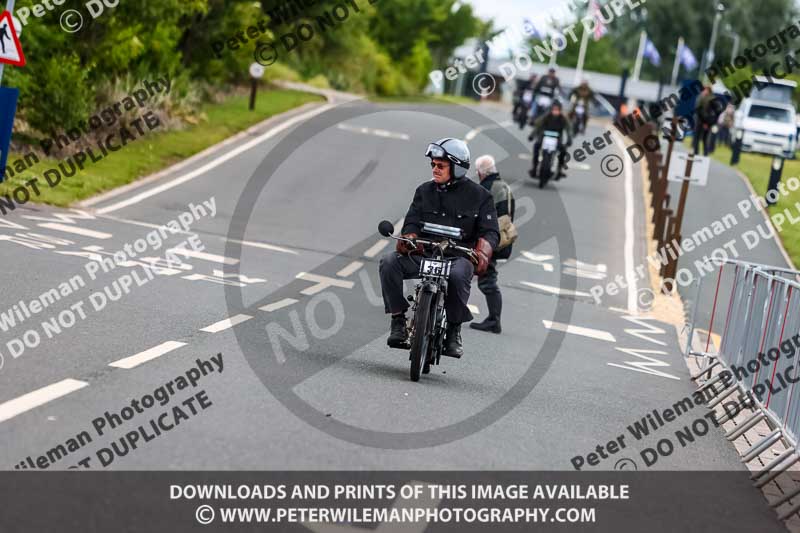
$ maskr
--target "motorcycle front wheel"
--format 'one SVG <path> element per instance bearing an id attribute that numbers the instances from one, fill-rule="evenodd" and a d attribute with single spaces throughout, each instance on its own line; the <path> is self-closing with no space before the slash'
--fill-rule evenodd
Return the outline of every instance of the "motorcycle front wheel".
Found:
<path id="1" fill-rule="evenodd" d="M 411 346 L 411 363 L 410 374 L 411 380 L 415 382 L 419 381 L 421 372 L 429 365 L 428 358 L 429 347 L 432 330 L 431 312 L 434 304 L 434 293 L 424 287 L 419 292 L 414 320 L 415 330 Z"/>
<path id="2" fill-rule="evenodd" d="M 551 176 L 552 152 L 545 152 L 542 156 L 542 158 L 539 164 L 539 188 L 542 189 L 547 183 Z"/>

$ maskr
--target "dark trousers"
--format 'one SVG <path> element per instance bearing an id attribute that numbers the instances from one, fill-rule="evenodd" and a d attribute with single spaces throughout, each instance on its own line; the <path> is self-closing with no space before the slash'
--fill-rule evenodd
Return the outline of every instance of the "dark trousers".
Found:
<path id="1" fill-rule="evenodd" d="M 488 319 L 499 321 L 502 309 L 502 298 L 499 287 L 497 283 L 498 277 L 497 263 L 495 259 L 491 259 L 490 263 L 485 274 L 478 277 L 478 288 L 483 293 L 486 298 L 489 315 Z"/>
<path id="2" fill-rule="evenodd" d="M 698 154 L 699 143 L 702 141 L 703 145 L 703 155 L 707 156 L 709 152 L 709 144 L 710 126 L 707 127 L 702 123 L 698 121 L 694 132 L 693 147 L 693 153 Z"/>
<path id="3" fill-rule="evenodd" d="M 384 255 L 380 262 L 379 268 L 385 312 L 393 314 L 404 313 L 410 305 L 404 294 L 403 287 L 403 279 L 419 279 L 419 267 L 422 256 L 414 254 L 410 256 L 393 251 Z M 459 324 L 474 319 L 467 306 L 474 268 L 472 263 L 468 259 L 461 257 L 456 257 L 452 261 L 448 283 L 448 289 L 445 305 L 448 324 Z"/>

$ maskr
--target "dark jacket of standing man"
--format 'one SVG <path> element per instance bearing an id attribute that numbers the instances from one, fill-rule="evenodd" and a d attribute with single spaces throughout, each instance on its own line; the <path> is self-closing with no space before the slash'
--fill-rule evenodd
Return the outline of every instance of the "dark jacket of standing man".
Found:
<path id="1" fill-rule="evenodd" d="M 470 324 L 470 328 L 501 334 L 501 326 L 500 319 L 502 308 L 502 297 L 497 282 L 498 276 L 497 259 L 509 259 L 513 247 L 509 245 L 500 250 L 495 250 L 485 274 L 478 276 L 478 287 L 487 299 L 488 315 L 484 322 Z M 481 185 L 491 193 L 498 219 L 505 215 L 510 215 L 513 222 L 515 212 L 515 202 L 510 187 L 500 177 L 493 157 L 489 155 L 483 155 L 476 160 L 477 173 Z"/>
<path id="2" fill-rule="evenodd" d="M 457 242 L 460 246 L 474 248 L 478 263 L 473 267 L 472 261 L 462 256 L 452 260 L 445 303 L 448 325 L 443 354 L 459 358 L 463 353 L 460 329 L 462 323 L 472 320 L 472 315 L 467 307 L 473 273 L 480 275 L 486 271 L 493 251 L 499 242 L 499 233 L 497 217 L 491 195 L 481 186 L 466 178 L 466 173 L 470 166 L 470 156 L 467 144 L 458 139 L 446 138 L 429 145 L 426 156 L 430 158 L 433 178 L 418 187 L 405 217 L 401 234 L 408 239 L 423 238 L 438 241 L 441 237 L 423 232 L 424 222 L 460 228 L 464 237 Z M 380 275 L 385 311 L 392 315 L 391 330 L 387 342 L 390 347 L 404 348 L 407 340 L 405 311 L 410 307 L 403 293 L 403 279 L 419 278 L 420 248 L 415 249 L 404 241 L 398 241 L 396 251 L 387 253 L 380 261 Z"/>

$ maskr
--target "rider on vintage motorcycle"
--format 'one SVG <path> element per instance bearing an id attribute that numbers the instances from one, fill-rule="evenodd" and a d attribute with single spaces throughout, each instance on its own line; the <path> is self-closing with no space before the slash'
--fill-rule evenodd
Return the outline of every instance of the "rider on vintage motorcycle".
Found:
<path id="1" fill-rule="evenodd" d="M 534 101 L 531 107 L 530 118 L 532 123 L 539 117 L 547 112 L 551 104 L 558 96 L 560 88 L 560 81 L 556 74 L 556 69 L 550 68 L 547 75 L 541 77 L 534 87 Z"/>
<path id="2" fill-rule="evenodd" d="M 554 131 L 558 133 L 560 139 L 564 133 L 567 137 L 567 143 L 559 143 L 558 168 L 557 180 L 565 176 L 567 148 L 572 144 L 572 127 L 570 122 L 566 116 L 562 113 L 562 106 L 559 101 L 555 101 L 552 105 L 549 112 L 541 117 L 535 122 L 533 131 L 527 140 L 534 141 L 533 150 L 533 163 L 529 175 L 534 178 L 537 174 L 537 169 L 542 139 L 545 131 Z"/>
<path id="3" fill-rule="evenodd" d="M 589 110 L 591 102 L 594 96 L 592 89 L 590 88 L 587 80 L 582 80 L 581 84 L 573 89 L 570 94 L 570 101 L 572 105 L 570 111 L 570 118 L 575 126 L 575 133 L 585 131 L 585 127 L 589 117 Z"/>
<path id="4" fill-rule="evenodd" d="M 530 110 L 533 104 L 534 96 L 533 89 L 536 83 L 537 76 L 534 74 L 527 80 L 520 82 L 517 89 L 514 94 L 514 107 L 512 111 L 512 116 L 514 121 L 519 124 L 520 129 L 524 128 L 527 122 Z"/>
<path id="5" fill-rule="evenodd" d="M 458 245 L 473 249 L 477 257 L 475 265 L 463 255 L 453 253 L 445 305 L 448 325 L 445 343 L 445 356 L 460 357 L 463 353 L 461 334 L 461 323 L 472 320 L 472 315 L 467 307 L 473 274 L 483 274 L 487 268 L 494 249 L 499 242 L 499 228 L 492 195 L 483 187 L 465 177 L 470 165 L 470 152 L 465 142 L 452 138 L 445 138 L 429 145 L 425 155 L 431 159 L 432 179 L 417 187 L 413 200 L 404 219 L 401 235 L 410 239 L 435 237 L 423 232 L 423 223 L 430 223 L 457 228 L 462 231 L 462 238 L 455 240 Z M 385 312 L 392 315 L 390 334 L 386 342 L 390 347 L 406 348 L 407 336 L 405 311 L 410 307 L 403 291 L 403 279 L 419 278 L 420 254 L 425 253 L 421 246 L 414 248 L 404 241 L 398 241 L 396 250 L 383 255 L 379 268 Z"/>

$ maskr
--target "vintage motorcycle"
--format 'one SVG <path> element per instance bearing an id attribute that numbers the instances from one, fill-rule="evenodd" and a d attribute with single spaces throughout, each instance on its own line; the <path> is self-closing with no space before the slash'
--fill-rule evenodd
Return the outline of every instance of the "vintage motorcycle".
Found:
<path id="1" fill-rule="evenodd" d="M 539 189 L 544 188 L 547 183 L 554 175 L 558 177 L 558 150 L 561 143 L 561 132 L 550 130 L 545 130 L 542 138 L 540 159 L 538 167 Z"/>
<path id="2" fill-rule="evenodd" d="M 410 376 L 412 381 L 418 381 L 421 374 L 429 373 L 431 364 L 438 364 L 444 352 L 445 333 L 447 329 L 447 321 L 445 306 L 452 257 L 445 257 L 447 251 L 458 251 L 467 255 L 470 260 L 477 262 L 474 250 L 456 245 L 454 241 L 462 238 L 462 229 L 430 223 L 423 223 L 423 233 L 446 237 L 438 242 L 417 238 L 413 240 L 394 236 L 394 225 L 385 219 L 378 225 L 378 231 L 382 236 L 406 242 L 416 248 L 418 244 L 431 252 L 431 256 L 422 258 L 420 262 L 419 276 L 420 280 L 415 287 L 414 294 L 407 297 L 412 303 L 412 318 L 408 325 L 408 342 L 407 346 L 410 350 Z"/>
<path id="3" fill-rule="evenodd" d="M 583 100 L 573 101 L 571 117 L 573 125 L 573 135 L 584 134 L 587 120 L 586 112 L 586 108 Z"/>

